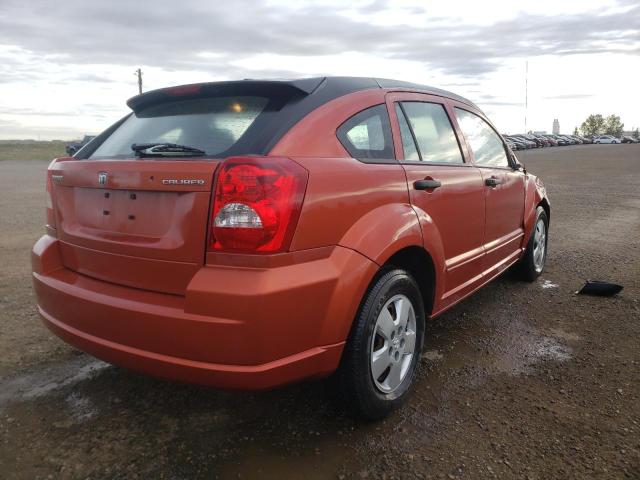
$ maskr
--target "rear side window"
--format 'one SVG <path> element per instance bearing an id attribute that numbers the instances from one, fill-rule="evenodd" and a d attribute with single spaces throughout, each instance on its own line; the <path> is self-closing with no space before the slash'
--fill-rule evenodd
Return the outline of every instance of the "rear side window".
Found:
<path id="1" fill-rule="evenodd" d="M 475 164 L 479 166 L 504 168 L 509 167 L 509 163 L 504 144 L 499 136 L 488 123 L 478 116 L 463 109 L 455 108 L 456 116 L 460 127 L 474 155 Z"/>
<path id="2" fill-rule="evenodd" d="M 430 163 L 463 164 L 462 154 L 450 121 L 443 105 L 435 103 L 419 102 L 401 102 L 401 109 L 417 143 L 419 160 Z M 399 114 L 400 127 L 402 133 L 402 120 Z M 405 142 L 405 136 L 403 132 L 403 146 Z"/>
<path id="3" fill-rule="evenodd" d="M 269 99 L 265 97 L 251 96 L 234 96 L 230 97 L 214 97 L 190 99 L 158 104 L 134 113 L 121 124 L 89 157 L 93 159 L 108 158 L 126 158 L 132 156 L 131 144 L 136 143 L 175 143 L 201 149 L 211 156 L 219 156 L 233 148 L 247 132 L 259 116 L 269 110 Z"/>
<path id="4" fill-rule="evenodd" d="M 382 160 L 394 159 L 394 153 L 389 119 L 387 110 L 385 105 L 379 105 L 360 112 L 343 123 L 337 130 L 337 137 L 348 152 L 353 158 Z"/>

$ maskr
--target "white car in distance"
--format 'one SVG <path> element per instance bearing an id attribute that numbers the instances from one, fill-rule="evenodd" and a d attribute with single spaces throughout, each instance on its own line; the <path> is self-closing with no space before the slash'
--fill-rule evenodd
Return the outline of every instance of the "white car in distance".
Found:
<path id="1" fill-rule="evenodd" d="M 620 144 L 621 142 L 620 140 L 613 136 L 609 135 L 602 135 L 600 136 L 595 138 L 594 141 L 595 144 Z"/>

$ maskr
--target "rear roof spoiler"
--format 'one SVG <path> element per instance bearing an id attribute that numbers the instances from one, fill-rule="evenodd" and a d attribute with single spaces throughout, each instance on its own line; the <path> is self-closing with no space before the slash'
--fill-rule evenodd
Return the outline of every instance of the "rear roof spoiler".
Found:
<path id="1" fill-rule="evenodd" d="M 151 105 L 181 98 L 194 98 L 206 96 L 247 95 L 253 95 L 286 96 L 291 97 L 298 96 L 303 97 L 309 95 L 319 88 L 326 81 L 326 77 L 316 77 L 290 81 L 282 80 L 254 80 L 248 79 L 237 81 L 212 82 L 184 85 L 153 90 L 133 97 L 127 101 L 127 105 L 136 112 L 143 108 Z"/>

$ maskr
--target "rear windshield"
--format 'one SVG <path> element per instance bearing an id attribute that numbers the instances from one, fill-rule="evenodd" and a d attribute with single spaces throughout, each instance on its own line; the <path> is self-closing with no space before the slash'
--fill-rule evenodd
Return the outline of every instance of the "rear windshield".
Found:
<path id="1" fill-rule="evenodd" d="M 237 153 L 254 153 L 250 151 L 238 152 L 236 147 L 239 143 L 246 142 L 249 131 L 259 117 L 276 108 L 273 101 L 266 97 L 256 96 L 230 96 L 228 97 L 208 97 L 182 100 L 150 106 L 132 114 L 90 155 L 90 159 L 119 158 L 128 158 L 133 157 L 132 144 L 157 143 L 173 143 L 197 148 L 206 152 L 207 156 L 222 156 L 233 150 Z"/>

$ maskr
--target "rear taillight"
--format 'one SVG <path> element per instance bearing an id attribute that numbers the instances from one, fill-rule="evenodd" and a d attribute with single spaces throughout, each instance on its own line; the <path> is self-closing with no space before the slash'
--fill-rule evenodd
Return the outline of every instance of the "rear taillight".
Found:
<path id="1" fill-rule="evenodd" d="M 52 183 L 51 173 L 47 171 L 46 190 L 46 222 L 47 226 L 55 229 L 55 219 L 53 207 L 53 201 L 52 192 L 53 188 Z"/>
<path id="2" fill-rule="evenodd" d="M 291 241 L 300 212 L 309 174 L 303 167 L 288 158 L 274 157 L 232 157 L 222 163 L 217 172 L 211 220 L 209 250 L 266 253 L 280 252 L 287 250 Z"/>
<path id="3" fill-rule="evenodd" d="M 53 174 L 51 170 L 51 166 L 55 164 L 59 159 L 54 159 L 49 165 L 47 172 L 46 183 L 46 228 L 48 233 L 55 236 L 56 223 L 55 218 L 53 194 Z"/>
<path id="4" fill-rule="evenodd" d="M 51 235 L 56 235 L 56 224 L 54 206 L 54 188 L 53 184 L 54 180 L 61 181 L 63 178 L 62 172 L 54 170 L 53 168 L 56 163 L 64 161 L 70 161 L 77 160 L 73 157 L 59 157 L 52 160 L 49 165 L 47 170 L 46 187 L 46 224 L 47 232 Z"/>

